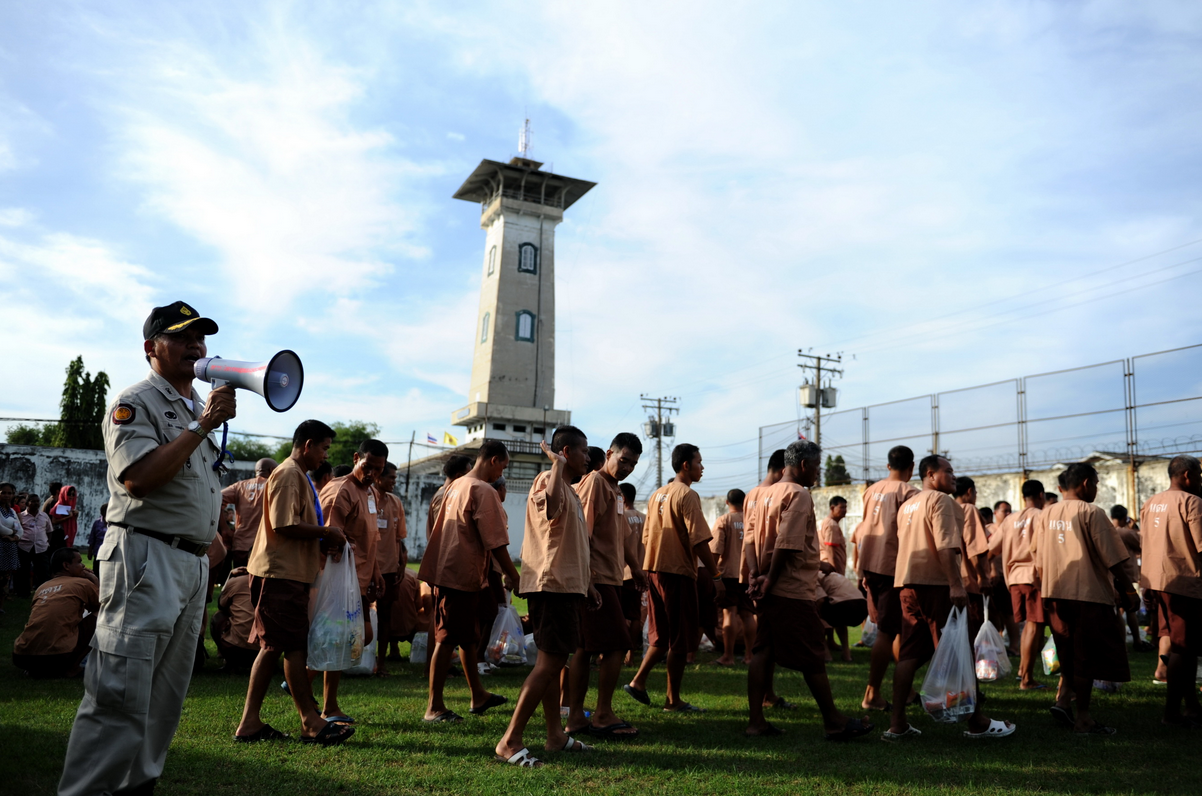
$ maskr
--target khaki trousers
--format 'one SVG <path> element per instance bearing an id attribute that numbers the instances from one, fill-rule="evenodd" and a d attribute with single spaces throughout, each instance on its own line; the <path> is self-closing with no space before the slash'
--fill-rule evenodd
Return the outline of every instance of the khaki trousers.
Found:
<path id="1" fill-rule="evenodd" d="M 97 558 L 102 561 L 98 623 L 85 673 L 85 693 L 72 727 L 59 792 L 65 796 L 101 796 L 143 784 L 160 776 L 170 743 L 176 731 L 191 675 L 204 613 L 204 600 L 208 579 L 208 561 L 151 538 L 111 525 Z"/>

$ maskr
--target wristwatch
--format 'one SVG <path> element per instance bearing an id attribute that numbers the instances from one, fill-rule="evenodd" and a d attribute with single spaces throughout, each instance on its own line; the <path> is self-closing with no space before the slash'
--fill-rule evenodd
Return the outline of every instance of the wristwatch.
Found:
<path id="1" fill-rule="evenodd" d="M 202 439 L 207 438 L 208 434 L 197 420 L 188 423 L 187 430 L 194 433 Z"/>

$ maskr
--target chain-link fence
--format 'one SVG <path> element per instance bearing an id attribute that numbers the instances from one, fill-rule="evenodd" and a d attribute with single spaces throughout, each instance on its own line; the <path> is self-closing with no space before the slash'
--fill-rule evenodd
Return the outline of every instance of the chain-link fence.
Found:
<path id="1" fill-rule="evenodd" d="M 1024 472 L 1085 458 L 1098 451 L 1135 461 L 1144 457 L 1202 452 L 1202 370 L 1202 344 L 1186 347 L 867 406 L 821 414 L 821 441 L 826 456 L 841 456 L 853 481 L 867 482 L 887 476 L 887 452 L 896 445 L 908 445 L 918 458 L 935 450 L 953 459 L 957 473 Z M 759 473 L 763 473 L 770 453 L 803 436 L 812 437 L 812 419 L 805 418 L 759 428 Z"/>

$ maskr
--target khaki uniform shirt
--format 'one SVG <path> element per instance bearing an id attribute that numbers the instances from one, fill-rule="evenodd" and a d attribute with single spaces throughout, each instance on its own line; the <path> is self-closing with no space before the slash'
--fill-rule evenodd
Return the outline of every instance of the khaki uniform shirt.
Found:
<path id="1" fill-rule="evenodd" d="M 989 552 L 988 534 L 980 512 L 974 504 L 958 504 L 964 515 L 964 523 L 962 533 L 961 560 L 961 577 L 967 592 L 973 594 L 982 594 L 982 589 L 978 582 L 983 581 L 987 589 L 989 582 L 989 572 L 987 564 L 984 568 L 978 567 L 977 558 Z"/>
<path id="2" fill-rule="evenodd" d="M 264 491 L 264 508 L 259 529 L 252 547 L 247 566 L 249 573 L 258 577 L 284 579 L 310 584 L 315 580 L 323 560 L 318 539 L 302 539 L 287 537 L 276 533 L 274 529 L 294 526 L 302 523 L 316 525 L 318 521 L 314 488 L 301 465 L 289 457 L 271 473 Z"/>
<path id="3" fill-rule="evenodd" d="M 712 536 L 703 513 L 699 495 L 692 489 L 674 480 L 655 492 L 648 501 L 647 521 L 644 527 L 644 571 L 684 575 L 694 580 L 697 576 L 697 558 L 693 548 L 698 544 L 709 542 Z"/>
<path id="4" fill-rule="evenodd" d="M 107 478 L 110 494 L 107 515 L 108 523 L 143 528 L 208 545 L 216 535 L 221 512 L 221 476 L 211 468 L 220 456 L 220 446 L 212 434 L 197 447 L 172 479 L 143 498 L 137 498 L 127 491 L 121 479 L 127 469 L 153 450 L 172 441 L 182 434 L 192 434 L 186 427 L 203 413 L 204 403 L 194 389 L 190 395 L 195 409 L 189 409 L 183 399 L 163 377 L 152 371 L 146 379 L 122 391 L 110 406 L 102 425 L 108 467 Z"/>
<path id="5" fill-rule="evenodd" d="M 1202 498 L 1179 490 L 1168 490 L 1152 497 L 1145 504 L 1140 514 L 1141 531 L 1143 538 L 1143 576 L 1147 581 L 1147 588 L 1202 600 Z"/>
<path id="6" fill-rule="evenodd" d="M 731 511 L 721 516 L 715 521 L 712 531 L 714 536 L 710 543 L 711 552 L 716 556 L 719 572 L 723 578 L 739 578 L 742 570 L 742 550 L 744 542 L 744 513 L 740 511 Z"/>
<path id="7" fill-rule="evenodd" d="M 946 586 L 950 585 L 938 555 L 939 551 L 951 549 L 961 550 L 963 542 L 963 530 L 965 514 L 958 503 L 950 495 L 934 490 L 923 490 L 905 502 L 898 511 L 898 551 L 894 581 L 895 588 L 910 585 L 929 585 Z"/>
<path id="8" fill-rule="evenodd" d="M 267 481 L 266 477 L 257 476 L 233 484 L 222 490 L 222 505 L 232 505 L 235 510 L 236 522 L 230 550 L 237 552 L 250 551 L 263 513 L 263 491 Z"/>
<path id="9" fill-rule="evenodd" d="M 590 564 L 592 583 L 599 585 L 621 585 L 624 578 L 626 539 L 629 533 L 629 524 L 625 518 L 624 498 L 617 487 L 617 483 L 599 470 L 586 475 L 573 488 L 579 498 L 590 541 Z"/>
<path id="10" fill-rule="evenodd" d="M 1041 585 L 1041 594 L 1046 599 L 1064 599 L 1113 605 L 1117 599 L 1110 568 L 1125 561 L 1129 554 L 1105 511 L 1096 505 L 1079 500 L 1063 500 L 1045 508 L 1037 520 L 1031 544 Z"/>
<path id="11" fill-rule="evenodd" d="M 466 591 L 480 591 L 488 587 L 487 577 L 492 557 L 490 551 L 509 544 L 507 522 L 499 494 L 490 484 L 470 475 L 465 475 L 447 486 L 440 502 L 417 577 L 430 585 Z"/>
<path id="12" fill-rule="evenodd" d="M 761 575 L 768 575 L 772 565 L 772 557 L 777 549 L 798 551 L 799 555 L 792 556 L 771 588 L 770 593 L 783 597 L 801 600 L 816 600 L 820 558 L 816 521 L 810 492 L 799 484 L 783 481 L 761 490 L 755 507 L 756 515 L 754 522 L 755 535 L 751 542 L 751 548 Z"/>
<path id="13" fill-rule="evenodd" d="M 590 579 L 590 543 L 586 517 L 580 497 L 562 478 L 553 478 L 550 470 L 539 473 L 534 480 L 527 501 L 524 536 L 521 557 L 522 561 L 520 593 L 548 592 L 587 595 Z M 607 552 L 605 566 L 609 585 L 621 585 L 613 573 L 620 573 L 615 562 L 608 560 L 612 554 Z M 558 505 L 557 513 L 551 514 L 551 502 Z M 615 524 L 610 533 L 617 532 Z"/>
<path id="14" fill-rule="evenodd" d="M 99 594 L 97 584 L 89 578 L 63 575 L 48 581 L 38 588 L 33 598 L 29 621 L 14 644 L 13 650 L 14 654 L 33 655 L 52 655 L 72 652 L 78 641 L 78 627 L 86 610 L 94 614 L 99 611 Z"/>
<path id="15" fill-rule="evenodd" d="M 1034 529 L 1034 525 L 1041 513 L 1040 508 L 1028 507 L 1006 519 L 1002 533 L 1002 556 L 1005 578 L 1007 585 L 1032 585 L 1037 583 L 1034 560 L 1030 544 L 1031 535 Z"/>
<path id="16" fill-rule="evenodd" d="M 378 570 L 376 550 L 378 546 L 379 536 L 378 522 L 379 512 L 377 493 L 374 487 L 361 484 L 351 474 L 333 480 L 321 491 L 320 498 L 326 526 L 340 527 L 354 552 L 355 563 L 361 594 L 366 595 L 373 573 Z"/>
<path id="17" fill-rule="evenodd" d="M 886 479 L 874 483 L 866 488 L 862 496 L 864 517 L 854 535 L 859 545 L 857 568 L 861 575 L 868 572 L 883 575 L 895 575 L 898 552 L 898 511 L 901 505 L 919 493 L 909 482 Z"/>

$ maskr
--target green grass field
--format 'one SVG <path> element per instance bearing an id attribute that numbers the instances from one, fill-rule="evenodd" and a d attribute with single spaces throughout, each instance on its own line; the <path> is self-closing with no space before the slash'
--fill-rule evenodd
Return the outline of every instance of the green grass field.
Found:
<path id="1" fill-rule="evenodd" d="M 1133 682 L 1117 695 L 1097 695 L 1094 714 L 1120 729 L 1113 739 L 1077 737 L 1054 725 L 1047 713 L 1051 692 L 1020 692 L 1013 681 L 985 686 L 991 715 L 1018 722 L 1017 735 L 998 741 L 971 741 L 960 737 L 963 725 L 937 725 L 922 714 L 911 714 L 924 737 L 901 746 L 882 743 L 877 732 L 850 745 L 829 744 L 822 739 L 818 715 L 799 674 L 778 670 L 777 691 L 801 707 L 771 716 L 787 732 L 783 737 L 751 740 L 744 737 L 746 669 L 714 666 L 706 653 L 686 674 L 685 697 L 709 711 L 696 717 L 670 716 L 617 695 L 620 713 L 643 731 L 634 742 L 603 742 L 589 755 L 542 754 L 537 730 L 526 735 L 532 750 L 549 764 L 541 770 L 518 770 L 492 761 L 492 750 L 511 715 L 508 704 L 481 718 L 467 716 L 467 689 L 461 678 L 448 683 L 448 705 L 468 718 L 462 725 L 431 728 L 421 724 L 426 688 L 419 666 L 393 663 L 390 679 L 345 679 L 341 704 L 358 719 L 358 734 L 341 748 L 310 748 L 293 740 L 242 747 L 231 740 L 242 706 L 247 678 L 219 673 L 215 656 L 194 680 L 158 791 L 165 794 L 460 793 L 505 795 L 554 792 L 574 794 L 798 794 L 1198 793 L 1198 735 L 1159 724 L 1163 691 L 1152 684 L 1153 654 L 1132 656 Z M 36 681 L 25 678 L 7 660 L 0 664 L 0 794 L 52 794 L 60 772 L 72 719 L 82 693 L 82 681 Z M 867 650 L 855 649 L 855 662 L 828 666 L 839 706 L 847 712 L 858 706 L 867 672 Z M 273 687 L 264 706 L 264 719 L 297 736 L 299 726 L 289 697 Z M 28 614 L 28 600 L 10 600 L 0 621 L 0 643 L 9 651 Z M 514 702 L 527 669 L 503 670 L 485 681 Z M 652 689 L 663 689 L 663 672 L 651 676 Z M 883 713 L 872 718 L 883 729 Z"/>

